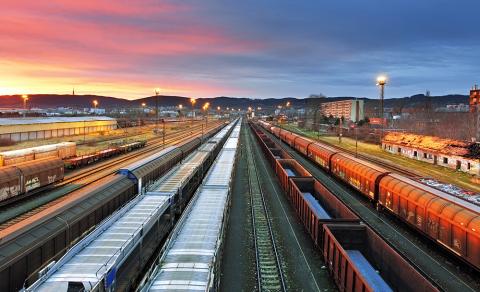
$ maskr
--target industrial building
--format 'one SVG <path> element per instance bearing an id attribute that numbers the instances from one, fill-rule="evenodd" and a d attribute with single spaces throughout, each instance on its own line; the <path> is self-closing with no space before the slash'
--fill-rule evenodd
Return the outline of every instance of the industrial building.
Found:
<path id="1" fill-rule="evenodd" d="M 22 118 L 0 119 L 0 139 L 8 139 L 17 142 L 32 140 L 47 139 L 51 138 L 86 134 L 117 129 L 117 120 L 108 117 L 96 116 L 94 117 L 62 117 Z"/>
<path id="2" fill-rule="evenodd" d="M 344 101 L 339 101 L 323 103 L 320 106 L 320 110 L 321 114 L 328 117 L 332 116 L 335 118 L 339 118 L 344 117 L 348 121 L 352 121 L 357 122 L 365 118 L 364 111 L 364 100 L 342 100 Z"/>
<path id="3" fill-rule="evenodd" d="M 390 132 L 386 134 L 382 142 L 382 147 L 387 152 L 445 167 L 473 174 L 480 175 L 479 157 L 478 153 L 474 153 L 477 148 L 475 143 L 443 138 L 405 133 Z"/>

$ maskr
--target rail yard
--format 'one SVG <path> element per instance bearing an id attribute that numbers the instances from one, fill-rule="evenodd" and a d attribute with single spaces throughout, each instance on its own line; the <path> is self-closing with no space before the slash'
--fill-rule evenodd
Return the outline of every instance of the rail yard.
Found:
<path id="1" fill-rule="evenodd" d="M 422 184 L 415 174 L 302 136 L 264 121 L 240 116 L 229 120 L 215 120 L 208 124 L 192 123 L 189 127 L 143 142 L 131 142 L 94 161 L 74 164 L 75 155 L 64 149 L 68 143 L 4 155 L 6 165 L 0 168 L 2 196 L 0 219 L 0 291 L 336 291 L 479 291 L 480 249 L 480 211 L 478 206 Z"/>

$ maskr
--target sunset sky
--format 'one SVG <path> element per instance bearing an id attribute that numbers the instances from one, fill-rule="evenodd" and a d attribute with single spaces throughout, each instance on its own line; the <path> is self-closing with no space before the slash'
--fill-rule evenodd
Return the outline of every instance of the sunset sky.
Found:
<path id="1" fill-rule="evenodd" d="M 161 88 L 162 94 L 204 97 L 221 95 L 258 98 L 291 96 L 305 97 L 313 93 L 322 93 L 329 96 L 378 96 L 374 78 L 384 72 L 391 79 L 387 89 L 387 97 L 398 97 L 421 93 L 428 89 L 435 95 L 454 93 L 466 94 L 474 83 L 480 83 L 480 50 L 479 21 L 480 1 L 424 0 L 360 1 L 356 0 L 320 1 L 249 0 L 241 1 L 157 1 L 91 0 L 73 1 L 3 0 L 0 12 L 0 94 L 45 93 L 70 93 L 74 86 L 77 93 L 107 95 L 132 99 L 152 95 L 155 87 Z"/>

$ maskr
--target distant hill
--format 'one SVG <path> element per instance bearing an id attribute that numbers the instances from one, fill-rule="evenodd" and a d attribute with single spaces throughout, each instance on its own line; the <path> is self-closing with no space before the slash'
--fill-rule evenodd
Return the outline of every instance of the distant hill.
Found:
<path id="1" fill-rule="evenodd" d="M 124 107 L 137 107 L 144 102 L 151 106 L 155 106 L 156 97 L 152 96 L 134 100 L 128 100 L 114 97 L 91 95 L 74 95 L 37 94 L 28 96 L 30 97 L 29 103 L 30 107 L 46 108 L 67 107 L 85 108 L 92 107 L 93 100 L 98 100 L 101 108 Z M 309 98 L 301 99 L 288 97 L 279 99 L 257 99 L 226 97 L 198 98 L 195 107 L 200 108 L 205 102 L 209 102 L 212 108 L 219 106 L 224 107 L 244 108 L 248 106 L 257 107 L 275 107 L 279 105 L 285 105 L 287 101 L 290 101 L 294 107 L 304 107 L 310 99 Z M 458 104 L 462 103 L 467 104 L 469 99 L 468 95 L 451 95 L 426 97 L 425 95 L 421 94 L 408 97 L 399 98 L 385 99 L 385 107 L 413 107 L 429 103 L 435 107 L 445 106 L 447 104 Z M 189 98 L 178 96 L 158 96 L 159 106 L 175 106 L 181 104 L 190 108 Z M 21 108 L 23 104 L 22 99 L 20 95 L 9 95 L 7 96 L 0 96 L 0 108 Z M 355 97 L 328 97 L 323 98 L 317 98 L 322 102 L 326 102 L 350 99 Z M 378 99 L 358 98 L 366 101 L 367 106 L 378 103 Z"/>

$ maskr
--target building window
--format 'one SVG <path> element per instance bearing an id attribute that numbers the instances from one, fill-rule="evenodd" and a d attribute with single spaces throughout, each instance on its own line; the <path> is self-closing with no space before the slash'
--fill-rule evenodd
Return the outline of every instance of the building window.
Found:
<path id="1" fill-rule="evenodd" d="M 399 146 L 398 151 L 398 153 L 401 153 L 401 148 Z"/>
<path id="2" fill-rule="evenodd" d="M 446 164 L 448 164 L 448 158 L 446 157 L 443 158 L 443 163 Z"/>
<path id="3" fill-rule="evenodd" d="M 423 156 L 426 160 L 427 158 L 427 153 L 423 153 L 424 155 Z"/>
<path id="4" fill-rule="evenodd" d="M 413 156 L 416 157 L 418 156 L 417 150 L 416 152 L 415 150 Z"/>
<path id="5" fill-rule="evenodd" d="M 467 169 L 470 170 L 471 169 L 471 165 L 469 161 L 467 164 Z"/>

